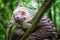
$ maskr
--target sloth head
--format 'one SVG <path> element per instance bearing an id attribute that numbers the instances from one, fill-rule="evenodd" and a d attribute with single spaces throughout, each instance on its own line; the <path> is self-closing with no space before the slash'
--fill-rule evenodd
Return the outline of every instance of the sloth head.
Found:
<path id="1" fill-rule="evenodd" d="M 21 7 L 17 7 L 13 12 L 13 17 L 16 23 L 19 23 L 28 22 L 33 18 L 35 14 L 32 10 L 25 8 Z"/>

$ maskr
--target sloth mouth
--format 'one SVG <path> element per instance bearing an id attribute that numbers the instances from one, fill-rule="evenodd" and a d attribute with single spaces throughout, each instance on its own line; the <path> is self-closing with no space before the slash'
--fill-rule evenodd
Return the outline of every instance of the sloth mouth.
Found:
<path id="1" fill-rule="evenodd" d="M 16 23 L 20 24 L 24 22 L 26 19 L 27 18 L 20 18 L 22 19 L 18 18 L 14 18 Z"/>
<path id="2" fill-rule="evenodd" d="M 20 24 L 24 22 L 24 20 L 15 20 L 16 23 Z"/>

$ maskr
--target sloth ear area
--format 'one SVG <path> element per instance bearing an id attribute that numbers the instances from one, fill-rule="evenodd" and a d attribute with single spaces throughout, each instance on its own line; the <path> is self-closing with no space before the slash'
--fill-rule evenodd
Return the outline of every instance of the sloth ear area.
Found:
<path id="1" fill-rule="evenodd" d="M 26 15 L 26 12 L 25 11 L 21 11 L 21 15 L 24 16 Z"/>

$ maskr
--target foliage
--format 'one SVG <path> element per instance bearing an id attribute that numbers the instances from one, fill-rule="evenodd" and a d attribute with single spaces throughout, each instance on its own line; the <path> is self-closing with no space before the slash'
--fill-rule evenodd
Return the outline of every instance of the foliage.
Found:
<path id="1" fill-rule="evenodd" d="M 9 23 L 9 19 L 10 20 L 13 13 L 13 10 L 17 7 L 18 1 L 19 0 L 0 0 L 0 40 L 4 40 L 5 36 L 5 31 L 6 33 L 7 24 Z M 26 7 L 34 11 L 34 12 L 38 12 L 37 11 L 43 2 L 43 0 L 31 0 L 33 1 L 29 0 L 23 0 L 21 5 L 23 6 L 21 7 Z M 54 11 L 56 14 L 56 25 L 58 26 L 56 26 L 59 31 L 60 29 L 59 30 L 60 26 L 59 28 L 60 24 L 60 0 L 57 0 L 55 4 L 55 12 L 51 7 L 52 18 L 54 22 Z"/>

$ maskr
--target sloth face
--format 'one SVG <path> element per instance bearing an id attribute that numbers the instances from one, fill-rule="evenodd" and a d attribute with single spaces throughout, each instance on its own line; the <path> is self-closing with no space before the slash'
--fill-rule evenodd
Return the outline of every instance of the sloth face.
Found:
<path id="1" fill-rule="evenodd" d="M 13 17 L 15 21 L 15 22 L 19 24 L 24 22 L 28 22 L 34 17 L 35 13 L 31 10 L 27 8 L 19 7 L 18 7 L 14 10 L 13 15 Z"/>
<path id="2" fill-rule="evenodd" d="M 18 11 L 14 14 L 14 18 L 17 23 L 23 23 L 26 18 L 26 14 L 28 14 L 24 11 Z"/>

